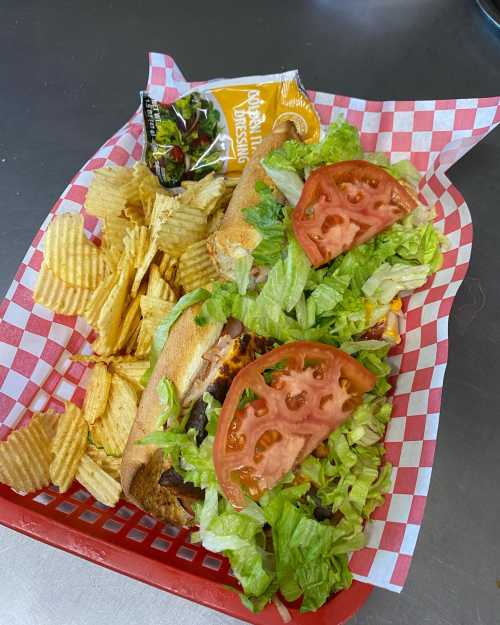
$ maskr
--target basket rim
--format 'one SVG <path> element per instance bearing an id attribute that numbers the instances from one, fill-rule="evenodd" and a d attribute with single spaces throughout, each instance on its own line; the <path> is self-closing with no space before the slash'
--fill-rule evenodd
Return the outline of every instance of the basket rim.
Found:
<path id="1" fill-rule="evenodd" d="M 159 561 L 115 543 L 109 541 L 44 514 L 35 501 L 0 485 L 0 524 L 32 538 L 157 588 L 177 595 L 255 625 L 280 625 L 282 621 L 274 607 L 270 605 L 259 614 L 253 614 L 244 607 L 237 594 L 218 582 L 202 578 L 193 572 L 179 569 L 169 563 Z M 297 610 L 293 610 L 293 623 L 304 625 L 343 625 L 362 607 L 373 590 L 374 586 L 355 580 L 350 588 L 337 594 L 317 612 L 302 614 Z"/>

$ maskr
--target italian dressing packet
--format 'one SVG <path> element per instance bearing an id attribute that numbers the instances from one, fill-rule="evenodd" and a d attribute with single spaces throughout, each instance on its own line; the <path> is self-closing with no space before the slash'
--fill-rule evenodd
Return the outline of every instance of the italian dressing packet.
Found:
<path id="1" fill-rule="evenodd" d="M 141 98 L 145 132 L 144 160 L 165 187 L 177 187 L 182 180 L 197 180 L 212 171 L 238 176 L 261 141 L 275 127 L 287 119 L 293 121 L 302 140 L 307 143 L 318 141 L 320 136 L 320 123 L 318 115 L 301 83 L 297 69 L 285 73 L 230 79 L 221 79 L 210 81 L 187 92 L 180 98 L 169 104 L 156 101 L 146 92 L 141 92 Z"/>

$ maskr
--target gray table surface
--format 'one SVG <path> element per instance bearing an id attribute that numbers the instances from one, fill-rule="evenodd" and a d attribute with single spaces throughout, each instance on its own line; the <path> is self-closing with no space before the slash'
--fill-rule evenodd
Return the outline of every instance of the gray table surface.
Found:
<path id="1" fill-rule="evenodd" d="M 146 83 L 148 50 L 171 53 L 187 76 L 194 79 L 262 73 L 299 67 L 304 83 L 310 88 L 373 99 L 455 98 L 500 94 L 500 37 L 479 13 L 473 0 L 311 0 L 232 2 L 132 2 L 0 0 L 0 293 L 5 291 L 38 226 L 75 171 L 130 115 L 138 104 L 138 90 Z M 500 133 L 498 129 L 452 169 L 451 178 L 467 199 L 474 221 L 474 248 L 469 274 L 457 297 L 450 324 L 450 350 L 437 453 L 424 523 L 406 587 L 401 596 L 378 589 L 351 623 L 359 625 L 497 625 L 500 621 L 500 534 L 499 452 L 500 446 L 498 360 L 500 287 Z M 0 625 L 154 625 L 167 624 L 228 625 L 237 621 L 106 570 L 0 527 Z"/>

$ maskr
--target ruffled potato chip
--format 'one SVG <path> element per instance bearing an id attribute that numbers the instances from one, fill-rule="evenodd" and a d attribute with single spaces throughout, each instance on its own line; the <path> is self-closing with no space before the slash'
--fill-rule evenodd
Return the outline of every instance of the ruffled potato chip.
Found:
<path id="1" fill-rule="evenodd" d="M 127 230 L 126 234 L 123 241 L 125 252 L 129 260 L 125 261 L 126 263 L 131 262 L 134 268 L 140 267 L 147 252 L 149 247 L 149 237 L 148 228 L 144 226 L 139 226 L 135 225 Z"/>
<path id="2" fill-rule="evenodd" d="M 154 238 L 148 240 L 148 246 L 143 255 L 136 271 L 131 289 L 131 296 L 135 297 L 139 291 L 140 286 L 142 281 L 155 257 L 158 249 L 156 239 Z"/>
<path id="3" fill-rule="evenodd" d="M 187 205 L 198 209 L 208 216 L 218 207 L 219 202 L 224 196 L 226 189 L 224 178 L 221 176 L 216 176 L 211 172 L 201 180 L 196 182 L 191 182 L 187 185 L 183 184 L 186 189 L 185 193 L 180 196 L 181 202 Z"/>
<path id="4" fill-rule="evenodd" d="M 91 434 L 93 442 L 99 447 L 102 447 L 108 455 L 118 456 L 122 455 L 126 444 L 129 432 L 135 419 L 137 406 L 137 395 L 134 387 L 123 378 L 114 374 L 112 380 L 107 409 L 105 415 L 91 426 Z"/>
<path id="5" fill-rule="evenodd" d="M 132 335 L 134 334 L 140 323 L 140 295 L 137 295 L 129 306 L 122 323 L 120 334 L 115 347 L 115 351 L 120 351 L 124 349 Z"/>
<path id="6" fill-rule="evenodd" d="M 118 280 L 118 275 L 115 271 L 115 273 L 108 275 L 92 294 L 83 312 L 84 317 L 90 325 L 94 328 L 97 326 L 98 321 L 102 308 L 108 297 Z"/>
<path id="7" fill-rule="evenodd" d="M 204 286 L 217 279 L 219 274 L 215 265 L 211 257 L 208 252 L 206 240 L 191 244 L 179 259 L 178 281 L 187 293 L 199 287 Z"/>
<path id="8" fill-rule="evenodd" d="M 52 410 L 49 410 L 45 412 L 40 412 L 34 413 L 32 419 L 38 419 L 44 428 L 48 438 L 52 440 L 55 435 L 60 414 Z"/>
<path id="9" fill-rule="evenodd" d="M 94 291 L 78 287 L 68 285 L 56 276 L 49 268 L 46 262 L 44 261 L 39 272 L 33 298 L 35 302 L 59 314 L 70 315 L 84 314 L 92 299 Z"/>
<path id="10" fill-rule="evenodd" d="M 76 287 L 88 289 L 95 289 L 102 280 L 106 274 L 106 260 L 99 248 L 92 244 L 85 235 L 83 225 L 83 218 L 80 214 L 72 213 L 64 213 L 55 217 L 50 224 L 46 232 L 44 242 L 44 259 L 52 273 L 69 285 Z"/>
<path id="11" fill-rule="evenodd" d="M 131 354 L 135 353 L 139 334 L 140 330 L 141 320 L 139 322 L 130 335 L 125 346 L 124 350 L 126 354 Z"/>
<path id="12" fill-rule="evenodd" d="M 114 275 L 115 281 L 105 300 L 102 304 L 99 311 L 95 310 L 95 315 L 89 316 L 89 311 L 87 311 L 86 317 L 99 334 L 98 338 L 93 344 L 93 348 L 96 353 L 103 355 L 110 355 L 115 351 L 115 347 L 120 336 L 122 321 L 126 310 L 137 252 L 137 240 L 127 236 L 125 240 L 125 252 Z"/>
<path id="13" fill-rule="evenodd" d="M 128 203 L 124 209 L 124 213 L 127 218 L 135 224 L 139 226 L 143 226 L 145 222 L 145 218 L 144 211 L 141 205 L 134 204 Z"/>
<path id="14" fill-rule="evenodd" d="M 117 247 L 123 249 L 123 239 L 131 225 L 128 219 L 123 217 L 109 216 L 103 219 L 102 246 Z"/>
<path id="15" fill-rule="evenodd" d="M 107 364 L 114 363 L 131 362 L 137 359 L 132 355 L 112 355 L 104 356 L 96 354 L 74 354 L 70 356 L 70 360 L 74 362 L 91 363 L 102 363 Z"/>
<path id="16" fill-rule="evenodd" d="M 135 351 L 135 355 L 141 358 L 147 357 L 151 349 L 154 334 L 156 327 L 150 319 L 142 319 L 139 329 Z"/>
<path id="17" fill-rule="evenodd" d="M 146 294 L 149 296 L 157 298 L 174 303 L 178 300 L 177 296 L 174 290 L 162 277 L 158 265 L 152 264 L 149 272 L 147 289 Z"/>
<path id="18" fill-rule="evenodd" d="M 83 409 L 83 416 L 87 423 L 91 425 L 105 413 L 107 405 L 112 376 L 108 371 L 106 364 L 98 361 L 92 370 L 88 386 L 86 392 Z"/>
<path id="19" fill-rule="evenodd" d="M 101 250 L 105 256 L 108 267 L 111 271 L 116 270 L 124 249 L 124 245 L 123 240 L 131 224 L 127 219 L 121 217 L 109 216 L 104 219 Z"/>
<path id="20" fill-rule="evenodd" d="M 172 255 L 178 257 L 188 245 L 204 238 L 207 233 L 207 218 L 199 209 L 182 204 L 178 198 L 157 194 L 151 220 L 152 236 L 157 242 L 159 249 Z"/>
<path id="21" fill-rule="evenodd" d="M 150 319 L 158 325 L 164 317 L 170 312 L 173 307 L 173 303 L 162 300 L 160 298 L 143 295 L 141 298 L 141 311 L 143 318 Z"/>
<path id="22" fill-rule="evenodd" d="M 144 359 L 142 360 L 134 360 L 113 362 L 111 365 L 112 372 L 121 376 L 134 386 L 140 393 L 144 388 L 141 382 L 144 375 L 148 369 L 150 364 L 148 359 Z"/>
<path id="23" fill-rule="evenodd" d="M 88 441 L 88 426 L 82 415 L 81 411 L 75 404 L 67 403 L 65 412 L 59 418 L 56 433 L 51 444 L 52 460 L 50 464 L 50 477 L 52 482 L 59 487 L 59 492 L 66 492 L 72 483 L 75 476 L 81 459 L 87 447 Z"/>
<path id="24" fill-rule="evenodd" d="M 108 456 L 104 450 L 93 445 L 89 445 L 86 454 L 104 470 L 110 476 L 119 481 L 120 479 L 120 469 L 122 461 L 122 457 Z"/>
<path id="25" fill-rule="evenodd" d="M 165 280 L 171 285 L 175 285 L 175 277 L 177 269 L 178 263 L 177 259 L 164 252 L 162 252 L 161 260 L 159 266 L 160 273 L 164 280 Z"/>
<path id="26" fill-rule="evenodd" d="M 0 481 L 19 492 L 32 492 L 47 486 L 50 480 L 49 468 L 51 459 L 50 452 L 50 442 L 44 422 L 40 417 L 35 415 L 27 426 L 12 432 L 6 441 L 0 442 Z"/>
<path id="27" fill-rule="evenodd" d="M 124 167 L 114 167 L 112 168 L 105 168 L 96 170 L 94 177 L 89 187 L 85 202 L 85 210 L 90 214 L 103 219 L 109 216 L 119 217 L 124 210 L 131 194 L 130 185 L 132 181 L 132 170 Z"/>
<path id="28" fill-rule="evenodd" d="M 158 298 L 145 295 L 141 297 L 141 310 L 143 318 L 141 322 L 140 329 L 137 341 L 136 354 L 139 357 L 144 357 L 148 355 L 151 348 L 152 340 L 157 327 L 165 316 L 169 313 L 173 306 L 172 302 L 167 302 Z"/>
<path id="29" fill-rule="evenodd" d="M 156 194 L 169 195 L 168 191 L 162 187 L 157 178 L 144 163 L 139 162 L 134 165 L 133 172 L 133 176 L 138 188 L 138 193 L 144 214 L 145 223 L 149 225 L 155 200 Z"/>
<path id="30" fill-rule="evenodd" d="M 102 468 L 86 453 L 81 459 L 76 476 L 77 481 L 88 490 L 91 495 L 98 501 L 108 506 L 112 507 L 119 501 L 121 493 L 121 484 L 111 476 Z"/>

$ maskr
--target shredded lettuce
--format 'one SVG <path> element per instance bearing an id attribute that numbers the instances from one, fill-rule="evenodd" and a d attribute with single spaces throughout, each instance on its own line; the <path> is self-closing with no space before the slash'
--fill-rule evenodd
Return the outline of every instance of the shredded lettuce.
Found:
<path id="1" fill-rule="evenodd" d="M 367 242 L 336 258 L 328 267 L 313 270 L 295 239 L 290 236 L 288 246 L 282 241 L 279 255 L 270 270 L 265 284 L 241 296 L 235 283 L 215 285 L 210 296 L 203 304 L 198 322 L 224 321 L 231 315 L 240 320 L 251 331 L 284 342 L 296 340 L 318 340 L 336 345 L 359 340 L 365 331 L 384 318 L 389 310 L 389 303 L 400 291 L 422 285 L 430 274 L 440 266 L 443 237 L 430 223 L 414 223 L 410 216 Z M 381 382 L 379 390 L 388 385 Z"/>
<path id="2" fill-rule="evenodd" d="M 402 160 L 391 164 L 389 159 L 383 152 L 376 152 L 374 153 L 365 153 L 363 159 L 382 167 L 395 178 L 399 180 L 401 179 L 405 180 L 414 186 L 418 184 L 421 176 L 413 164 L 408 160 Z"/>
<path id="3" fill-rule="evenodd" d="M 286 259 L 281 259 L 273 266 L 261 291 L 259 297 L 272 300 L 278 304 L 283 311 L 289 312 L 294 308 L 304 290 L 308 277 L 311 266 L 309 261 L 303 249 L 295 239 L 291 238 L 288 246 Z"/>
<path id="4" fill-rule="evenodd" d="M 391 265 L 388 263 L 383 263 L 368 279 L 364 284 L 362 288 L 364 294 L 378 302 L 388 304 L 400 291 L 411 290 L 420 287 L 425 283 L 430 272 L 430 268 L 427 264 L 417 265 L 410 265 L 399 263 Z"/>
<path id="5" fill-rule="evenodd" d="M 355 356 L 357 360 L 373 373 L 377 376 L 377 381 L 372 393 L 382 397 L 390 390 L 391 386 L 387 379 L 391 372 L 391 367 L 386 358 L 391 345 L 386 342 L 385 346 L 375 350 L 360 350 Z"/>
<path id="6" fill-rule="evenodd" d="M 246 597 L 250 604 L 252 610 L 262 609 L 271 598 L 276 589 L 273 570 L 273 558 L 265 549 L 265 536 L 263 530 L 265 519 L 257 504 L 246 510 L 239 512 L 234 511 L 229 504 L 225 504 L 219 500 L 217 489 L 212 487 L 206 490 L 204 503 L 196 509 L 199 531 L 192 536 L 193 541 L 201 542 L 206 549 L 215 552 L 224 553 L 229 559 L 234 573 L 242 585 Z"/>
<path id="7" fill-rule="evenodd" d="M 332 433 L 327 442 L 328 457 L 309 456 L 299 468 L 300 482 L 295 484 L 293 473 L 289 473 L 272 490 L 265 493 L 258 503 L 252 502 L 241 512 L 236 512 L 219 493 L 215 485 L 206 489 L 204 502 L 196 506 L 196 517 L 199 528 L 192 540 L 201 542 L 206 549 L 222 553 L 228 557 L 233 571 L 243 587 L 242 602 L 253 611 L 259 611 L 268 603 L 278 589 L 288 602 L 302 597 L 301 612 L 319 609 L 333 592 L 349 587 L 353 579 L 348 567 L 348 554 L 363 547 L 365 543 L 364 524 L 390 487 L 391 465 L 382 465 L 384 450 L 381 440 L 391 413 L 391 403 L 385 399 L 366 394 L 363 402 L 354 412 L 345 424 Z M 331 523 L 318 521 L 314 514 L 318 505 L 339 517 Z M 266 522 L 271 530 L 273 550 L 269 552 L 264 531 Z"/>
<path id="8" fill-rule="evenodd" d="M 413 213 L 364 244 L 352 249 L 320 269 L 313 268 L 291 232 L 289 213 L 302 192 L 303 180 L 317 166 L 361 157 L 381 165 L 396 178 L 416 183 L 417 173 L 408 161 L 391 164 L 383 154 L 363 155 L 357 129 L 339 118 L 330 126 L 321 144 L 309 145 L 289 140 L 263 160 L 264 167 L 289 204 L 280 203 L 274 191 L 261 182 L 256 185 L 260 201 L 245 210 L 245 219 L 258 230 L 261 240 L 253 254 L 236 260 L 235 281 L 213 283 L 211 292 L 200 289 L 182 298 L 159 327 L 150 361 L 155 362 L 173 323 L 188 305 L 203 302 L 196 323 L 224 323 L 230 316 L 240 320 L 248 330 L 281 343 L 304 339 L 338 345 L 376 375 L 376 385 L 346 422 L 329 435 L 321 458 L 311 454 L 294 472 L 290 472 L 272 489 L 239 513 L 232 508 L 220 490 L 213 465 L 213 444 L 221 405 L 208 393 L 203 394 L 207 418 L 207 437 L 197 447 L 195 430 L 184 432 L 185 419 L 176 417 L 167 431 L 155 431 L 140 442 L 162 447 L 183 479 L 205 489 L 205 499 L 194 507 L 199 530 L 193 537 L 208 549 L 226 555 L 243 589 L 241 600 L 252 611 L 260 611 L 278 591 L 290 602 L 302 597 L 301 612 L 318 609 L 333 592 L 349 587 L 352 579 L 348 566 L 348 554 L 365 546 L 364 525 L 391 486 L 391 465 L 384 463 L 383 435 L 391 414 L 391 403 L 384 397 L 390 388 L 389 342 L 365 339 L 365 331 L 386 318 L 394 297 L 404 290 L 418 287 L 441 266 L 444 237 L 432 226 L 433 212 L 420 205 Z M 166 381 L 160 391 L 165 409 L 160 421 L 177 412 L 174 393 Z M 259 273 L 268 273 L 265 283 L 253 278 Z M 252 272 L 253 265 L 262 267 L 258 272 Z"/>
<path id="9" fill-rule="evenodd" d="M 271 167 L 263 160 L 262 165 L 267 174 L 273 181 L 277 187 L 285 197 L 292 208 L 295 208 L 301 196 L 304 185 L 302 178 L 294 171 L 277 167 Z"/>
<path id="10" fill-rule="evenodd" d="M 345 121 L 343 116 L 339 116 L 329 127 L 323 140 L 316 144 L 307 144 L 294 140 L 288 140 L 279 148 L 271 152 L 264 160 L 264 165 L 269 168 L 287 170 L 285 171 L 304 173 L 304 170 L 309 170 L 321 165 L 334 163 L 346 160 L 358 159 L 363 156 L 358 129 Z"/>
<path id="11" fill-rule="evenodd" d="M 235 266 L 235 280 L 238 287 L 238 291 L 241 295 L 245 295 L 247 291 L 249 284 L 251 267 L 252 269 L 253 260 L 251 255 L 247 254 L 247 255 L 239 257 L 236 261 Z"/>
<path id="12" fill-rule="evenodd" d="M 361 340 L 357 341 L 348 341 L 341 344 L 340 347 L 342 350 L 351 355 L 361 351 L 374 351 L 378 350 L 387 346 L 387 342 L 380 340 Z"/>
<path id="13" fill-rule="evenodd" d="M 170 428 L 164 431 L 156 431 L 147 435 L 137 443 L 147 445 L 152 444 L 164 450 L 165 455 L 170 458 L 176 471 L 183 477 L 184 481 L 204 489 L 217 486 L 217 481 L 213 461 L 213 435 L 206 437 L 198 448 L 196 441 L 196 432 L 193 428 L 187 433 L 175 428 Z"/>
<path id="14" fill-rule="evenodd" d="M 157 392 L 163 412 L 159 415 L 157 422 L 157 428 L 161 429 L 168 420 L 176 420 L 179 416 L 181 407 L 177 396 L 177 392 L 173 383 L 169 378 L 162 378 L 157 386 Z"/>
<path id="15" fill-rule="evenodd" d="M 271 266 L 281 258 L 282 251 L 286 243 L 285 226 L 283 222 L 285 214 L 285 208 L 276 198 L 272 191 L 265 183 L 258 181 L 255 186 L 256 190 L 260 197 L 259 203 L 244 210 L 244 215 L 247 222 L 255 227 L 260 234 L 262 238 L 260 242 L 252 253 L 254 260 L 257 265 Z"/>
<path id="16" fill-rule="evenodd" d="M 278 493 L 263 508 L 266 519 L 271 527 L 276 567 L 276 575 L 280 591 L 286 600 L 293 601 L 302 596 L 301 612 L 318 609 L 335 590 L 350 586 L 352 579 L 347 563 L 346 552 L 351 549 L 346 545 L 339 548 L 339 530 L 334 526 L 321 523 L 307 515 L 284 496 Z M 361 541 L 351 542 L 351 547 L 358 548 L 364 543 L 361 535 Z"/>
<path id="17" fill-rule="evenodd" d="M 232 313 L 233 305 L 235 299 L 239 292 L 239 288 L 237 284 L 233 282 L 215 282 L 212 286 L 210 296 L 203 303 L 199 313 L 196 317 L 196 322 L 200 325 L 204 325 L 208 323 L 221 322 L 223 324 Z"/>
<path id="18" fill-rule="evenodd" d="M 328 438 L 328 457 L 320 459 L 310 455 L 302 464 L 299 470 L 302 483 L 291 487 L 286 479 L 262 498 L 260 503 L 266 519 L 272 529 L 276 574 L 280 591 L 287 600 L 292 601 L 302 596 L 301 612 L 318 609 L 333 592 L 350 586 L 352 580 L 348 565 L 348 554 L 363 547 L 365 543 L 364 523 L 375 507 L 382 502 L 384 493 L 390 488 L 391 465 L 382 466 L 383 446 L 380 442 L 391 413 L 391 405 L 387 400 L 368 395 L 348 421 Z M 331 523 L 320 522 L 313 516 L 317 504 L 341 516 L 339 521 Z M 310 506 L 303 504 L 304 496 L 309 500 Z"/>

